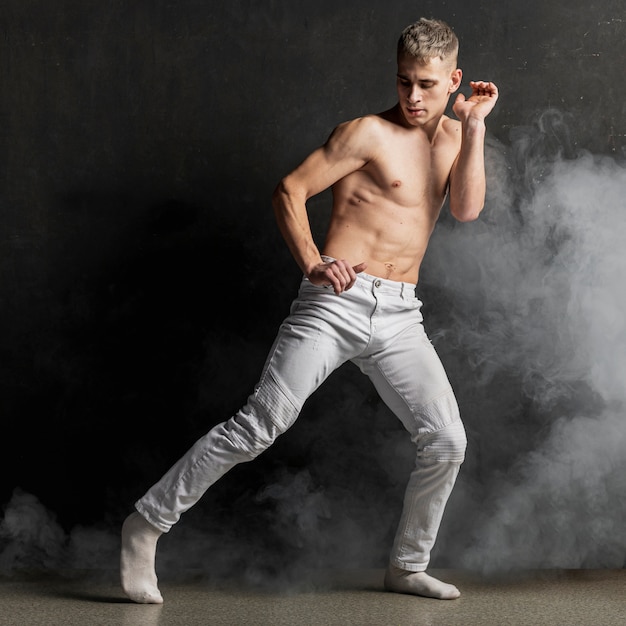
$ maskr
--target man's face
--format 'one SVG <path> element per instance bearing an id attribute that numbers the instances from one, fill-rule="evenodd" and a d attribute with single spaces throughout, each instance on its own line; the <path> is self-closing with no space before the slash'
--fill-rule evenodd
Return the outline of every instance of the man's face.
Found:
<path id="1" fill-rule="evenodd" d="M 448 61 L 443 61 L 439 58 L 434 58 L 424 64 L 407 55 L 401 55 L 398 60 L 397 87 L 399 104 L 402 112 L 408 124 L 412 126 L 424 126 L 434 120 L 438 120 L 445 110 L 451 93 L 455 92 L 461 84 L 462 71 L 456 68 Z"/>

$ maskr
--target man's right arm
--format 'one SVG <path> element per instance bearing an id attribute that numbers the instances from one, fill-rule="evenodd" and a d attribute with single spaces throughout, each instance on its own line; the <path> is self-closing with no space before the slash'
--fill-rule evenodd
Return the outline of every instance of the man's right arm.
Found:
<path id="1" fill-rule="evenodd" d="M 315 285 L 331 285 L 337 294 L 353 286 L 357 273 L 365 268 L 363 264 L 353 267 L 341 259 L 331 263 L 324 262 L 312 235 L 306 205 L 308 199 L 327 189 L 340 179 L 363 166 L 367 160 L 364 120 L 360 119 L 343 124 L 335 129 L 326 143 L 312 153 L 293 171 L 282 179 L 273 193 L 272 203 L 278 226 L 295 260 L 303 272 Z"/>

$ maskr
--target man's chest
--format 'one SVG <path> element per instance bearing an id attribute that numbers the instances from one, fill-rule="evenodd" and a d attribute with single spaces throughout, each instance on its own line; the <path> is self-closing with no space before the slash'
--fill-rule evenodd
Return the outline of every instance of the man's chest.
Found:
<path id="1" fill-rule="evenodd" d="M 422 201 L 426 198 L 436 201 L 444 197 L 454 157 L 452 152 L 439 146 L 409 145 L 401 144 L 396 146 L 392 145 L 379 152 L 373 160 L 368 163 L 369 175 L 385 196 L 399 204 L 413 205 Z"/>

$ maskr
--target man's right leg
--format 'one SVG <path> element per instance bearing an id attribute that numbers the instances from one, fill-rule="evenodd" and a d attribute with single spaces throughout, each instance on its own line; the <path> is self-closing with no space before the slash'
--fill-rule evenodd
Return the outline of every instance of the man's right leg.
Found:
<path id="1" fill-rule="evenodd" d="M 167 532 L 180 516 L 200 499 L 207 489 L 236 464 L 252 460 L 271 445 L 275 438 L 295 421 L 299 410 L 272 380 L 271 374 L 266 373 L 264 379 L 243 409 L 226 422 L 216 426 L 194 444 L 190 450 L 134 505 L 137 511 L 128 516 L 123 525 L 120 570 L 122 587 L 129 598 L 138 603 L 162 603 L 163 599 L 158 589 L 155 567 L 157 541 L 163 532 Z"/>
<path id="2" fill-rule="evenodd" d="M 124 524 L 122 536 L 121 570 L 122 586 L 132 600 L 142 603 L 161 603 L 162 599 L 158 590 L 155 569 L 156 544 L 161 533 L 167 532 L 183 513 L 194 505 L 209 487 L 235 465 L 255 458 L 293 424 L 306 400 L 334 369 L 351 356 L 346 350 L 352 347 L 351 342 L 346 342 L 345 336 L 354 331 L 359 305 L 357 300 L 355 315 L 345 316 L 347 300 L 336 297 L 332 291 L 315 287 L 303 281 L 299 297 L 294 303 L 291 314 L 282 325 L 265 365 L 260 381 L 245 407 L 229 420 L 216 426 L 196 443 L 135 505 L 139 515 L 133 512 Z M 351 320 L 347 330 L 345 319 Z"/>
<path id="3" fill-rule="evenodd" d="M 250 461 L 267 449 L 279 435 L 295 421 L 300 409 L 271 379 L 271 375 L 266 374 L 265 379 L 241 410 L 229 420 L 214 427 L 194 444 L 189 450 L 135 505 L 138 512 L 151 524 L 162 532 L 167 532 L 179 520 L 180 516 L 197 502 L 209 487 L 237 464 Z"/>

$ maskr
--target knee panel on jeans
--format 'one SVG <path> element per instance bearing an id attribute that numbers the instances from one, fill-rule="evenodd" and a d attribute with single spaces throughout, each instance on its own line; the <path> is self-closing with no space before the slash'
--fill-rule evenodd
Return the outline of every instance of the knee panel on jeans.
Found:
<path id="1" fill-rule="evenodd" d="M 240 410 L 233 420 L 237 426 L 236 431 L 237 437 L 243 445 L 251 458 L 257 456 L 271 445 L 278 436 L 283 433 L 293 424 L 299 413 L 299 409 L 294 405 L 276 382 L 270 376 L 266 376 L 250 398 L 244 408 Z"/>
<path id="2" fill-rule="evenodd" d="M 424 436 L 419 443 L 418 456 L 436 461 L 453 462 L 463 462 L 467 445 L 467 440 L 465 430 L 461 421 L 458 420 L 439 430 Z"/>

